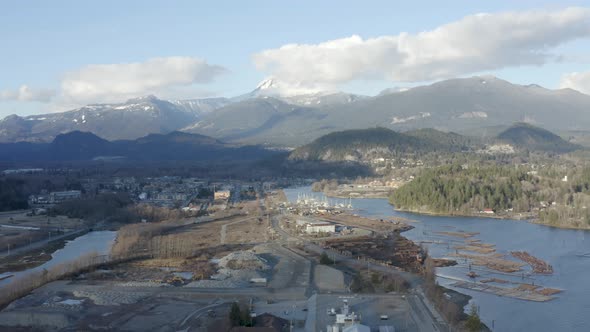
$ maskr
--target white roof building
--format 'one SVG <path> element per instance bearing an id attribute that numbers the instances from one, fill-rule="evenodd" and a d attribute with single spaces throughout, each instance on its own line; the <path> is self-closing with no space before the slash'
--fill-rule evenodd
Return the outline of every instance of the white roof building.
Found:
<path id="1" fill-rule="evenodd" d="M 334 224 L 326 223 L 315 223 L 313 224 L 307 224 L 305 229 L 306 233 L 310 234 L 317 233 L 334 233 L 335 231 L 335 226 Z"/>

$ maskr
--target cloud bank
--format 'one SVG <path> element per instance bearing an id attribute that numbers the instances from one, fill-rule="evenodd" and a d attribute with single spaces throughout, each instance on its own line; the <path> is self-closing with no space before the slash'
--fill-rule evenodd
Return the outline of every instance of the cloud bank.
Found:
<path id="1" fill-rule="evenodd" d="M 24 101 L 49 102 L 55 95 L 55 91 L 51 89 L 33 89 L 26 85 L 22 85 L 16 90 L 4 90 L 0 91 L 0 101 Z"/>
<path id="2" fill-rule="evenodd" d="M 96 102 L 116 102 L 127 98 L 141 96 L 176 87 L 185 87 L 193 84 L 208 83 L 212 81 L 219 75 L 227 71 L 224 67 L 211 65 L 201 58 L 193 57 L 176 56 L 174 57 L 165 57 L 151 58 L 144 62 L 113 64 L 99 64 L 89 65 L 77 70 L 66 73 L 61 83 L 62 96 L 68 101 L 82 104 Z"/>
<path id="3" fill-rule="evenodd" d="M 590 94 L 590 71 L 588 72 L 579 72 L 569 73 L 562 76 L 560 83 L 560 88 L 570 88 L 586 94 Z"/>
<path id="4" fill-rule="evenodd" d="M 254 55 L 253 60 L 257 68 L 286 84 L 308 87 L 311 92 L 318 87 L 333 86 L 358 79 L 382 79 L 400 82 L 416 82 L 442 79 L 489 70 L 525 65 L 539 65 L 560 60 L 560 55 L 553 53 L 556 47 L 572 40 L 590 37 L 590 9 L 574 7 L 556 11 L 543 10 L 471 15 L 428 31 L 412 34 L 407 33 L 364 39 L 357 35 L 315 44 L 288 44 L 276 49 L 265 50 Z"/>

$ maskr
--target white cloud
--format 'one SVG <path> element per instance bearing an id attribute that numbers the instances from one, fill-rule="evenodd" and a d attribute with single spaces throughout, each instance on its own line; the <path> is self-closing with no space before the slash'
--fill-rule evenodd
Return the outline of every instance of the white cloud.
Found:
<path id="1" fill-rule="evenodd" d="M 570 88 L 586 94 L 590 94 L 590 71 L 588 72 L 576 72 L 564 74 L 561 78 L 560 85 L 561 88 Z"/>
<path id="2" fill-rule="evenodd" d="M 4 90 L 0 91 L 0 101 L 30 101 L 45 102 L 49 102 L 54 95 L 55 97 L 55 91 L 50 89 L 33 89 L 26 85 L 22 85 L 16 90 Z"/>
<path id="3" fill-rule="evenodd" d="M 86 66 L 78 70 L 66 73 L 61 83 L 62 95 L 68 101 L 82 104 L 96 102 L 116 102 L 125 99 L 150 94 L 158 94 L 158 92 L 176 87 L 185 87 L 193 84 L 206 83 L 210 82 L 227 70 L 222 67 L 209 64 L 201 58 L 176 56 L 177 57 L 161 57 L 149 59 L 144 62 L 113 64 L 98 64 Z"/>
<path id="4" fill-rule="evenodd" d="M 567 8 L 556 11 L 545 10 L 471 15 L 429 31 L 413 34 L 403 33 L 366 39 L 356 36 L 328 41 L 317 44 L 288 44 L 276 49 L 265 50 L 252 56 L 258 69 L 266 72 L 285 84 L 305 86 L 312 90 L 329 85 L 333 86 L 357 79 L 382 79 L 400 82 L 417 82 L 448 78 L 483 71 L 523 65 L 541 65 L 548 62 L 561 60 L 559 55 L 552 52 L 555 47 L 572 40 L 590 37 L 590 8 Z"/>

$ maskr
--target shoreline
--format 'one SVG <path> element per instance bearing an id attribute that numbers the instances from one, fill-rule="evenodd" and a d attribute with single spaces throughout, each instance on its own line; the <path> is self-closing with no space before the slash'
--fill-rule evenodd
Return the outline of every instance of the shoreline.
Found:
<path id="1" fill-rule="evenodd" d="M 464 218 L 470 217 L 474 218 L 506 220 L 528 221 L 532 221 L 532 218 L 520 218 L 517 216 L 494 215 L 480 214 L 453 213 L 434 212 L 428 211 L 407 209 L 403 209 L 395 207 L 394 205 L 390 203 L 394 208 L 395 211 L 400 212 L 416 214 L 423 215 L 445 217 L 466 217 Z"/>
<path id="2" fill-rule="evenodd" d="M 560 229 L 590 231 L 590 225 L 581 227 L 570 225 L 556 225 L 540 222 L 538 216 L 529 216 L 507 215 L 488 214 L 470 213 L 449 213 L 426 211 L 421 210 L 403 209 L 397 208 L 394 204 L 388 203 L 393 206 L 395 211 L 420 215 L 444 217 L 482 218 L 504 220 L 525 221 L 532 224 L 550 227 Z M 348 199 L 389 199 L 389 196 L 373 195 L 360 195 L 352 197 L 349 195 L 339 195 L 333 192 L 318 191 L 318 192 L 313 191 L 311 192 L 322 194 L 329 198 Z"/>
<path id="3" fill-rule="evenodd" d="M 382 191 L 368 191 L 364 193 L 356 191 L 352 192 L 358 195 L 351 196 L 350 193 L 335 191 L 313 191 L 312 189 L 312 193 L 324 194 L 325 196 L 330 198 L 347 199 L 388 199 L 389 195 L 391 191 L 386 192 Z"/>
<path id="4" fill-rule="evenodd" d="M 88 234 L 90 231 L 86 229 L 85 231 L 47 242 L 44 246 L 27 250 L 21 253 L 5 257 L 1 259 L 2 265 L 0 269 L 0 273 L 7 273 L 20 272 L 37 267 L 51 260 L 54 253 L 59 250 L 64 248 L 68 241 L 72 241 L 81 236 Z M 33 260 L 23 261 L 23 259 L 29 258 L 33 256 Z"/>
<path id="5" fill-rule="evenodd" d="M 420 215 L 432 216 L 445 217 L 450 217 L 475 218 L 505 220 L 522 221 L 537 225 L 555 228 L 559 229 L 576 230 L 590 231 L 590 226 L 584 227 L 580 227 L 564 225 L 554 225 L 547 223 L 539 222 L 537 218 L 526 218 L 520 219 L 516 217 L 510 216 L 488 215 L 473 214 L 449 213 L 441 213 L 424 211 L 394 208 L 395 211 Z"/>
<path id="6" fill-rule="evenodd" d="M 376 195 L 378 194 L 372 195 L 357 195 L 353 196 L 347 195 L 342 195 L 334 194 L 330 192 L 322 192 L 325 196 L 330 198 L 347 199 L 387 199 L 389 195 Z"/>
<path id="7" fill-rule="evenodd" d="M 533 219 L 532 219 L 528 221 L 532 224 L 533 224 L 550 227 L 552 228 L 570 230 L 575 230 L 590 231 L 590 226 L 584 227 L 580 227 L 564 225 L 551 225 L 553 224 L 539 222 Z"/>

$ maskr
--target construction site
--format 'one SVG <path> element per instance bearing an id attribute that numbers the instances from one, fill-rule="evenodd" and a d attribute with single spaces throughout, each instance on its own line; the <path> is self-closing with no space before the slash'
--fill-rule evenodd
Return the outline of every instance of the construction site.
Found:
<path id="1" fill-rule="evenodd" d="M 259 199 L 236 203 L 209 216 L 125 226 L 119 230 L 108 260 L 89 269 L 49 282 L 8 304 L 0 313 L 0 331 L 17 331 L 21 329 L 63 330 L 194 331 L 230 331 L 233 325 L 228 318 L 235 303 L 251 317 L 246 324 L 255 327 L 271 328 L 276 331 L 332 331 L 366 327 L 373 330 L 384 328 L 397 331 L 440 330 L 446 328 L 446 323 L 420 293 L 409 292 L 421 277 L 408 272 L 420 272 L 423 258 L 420 248 L 399 234 L 412 227 L 400 220 L 374 220 L 343 213 L 325 218 L 314 218 L 308 221 L 334 229 L 332 234 L 305 233 L 296 227 L 298 216 L 283 209 L 286 198 L 281 191 L 259 193 Z M 324 254 L 332 258 L 330 265 L 322 261 Z M 19 285 L 19 279 L 10 284 Z M 387 290 L 379 285 L 388 285 Z"/>

